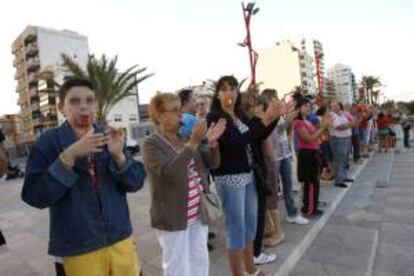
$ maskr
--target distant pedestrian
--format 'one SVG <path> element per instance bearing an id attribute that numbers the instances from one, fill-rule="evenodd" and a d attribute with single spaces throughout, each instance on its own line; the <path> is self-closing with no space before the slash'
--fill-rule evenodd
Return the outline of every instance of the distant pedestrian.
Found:
<path id="1" fill-rule="evenodd" d="M 404 147 L 408 148 L 412 147 L 410 145 L 410 132 L 412 127 L 407 115 L 405 114 L 403 114 L 402 117 L 402 126 L 404 134 Z"/>

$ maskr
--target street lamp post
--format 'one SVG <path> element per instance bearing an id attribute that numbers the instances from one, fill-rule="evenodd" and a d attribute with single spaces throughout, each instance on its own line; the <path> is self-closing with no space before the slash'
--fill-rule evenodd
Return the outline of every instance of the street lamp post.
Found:
<path id="1" fill-rule="evenodd" d="M 243 47 L 247 47 L 248 51 L 250 65 L 251 77 L 251 82 L 249 86 L 250 87 L 255 87 L 256 85 L 256 66 L 258 58 L 258 54 L 257 52 L 253 50 L 251 40 L 250 24 L 251 16 L 257 14 L 260 8 L 256 7 L 255 9 L 255 3 L 253 2 L 249 2 L 246 6 L 242 1 L 242 6 L 243 14 L 246 30 L 246 37 L 243 43 L 238 43 L 239 46 Z"/>

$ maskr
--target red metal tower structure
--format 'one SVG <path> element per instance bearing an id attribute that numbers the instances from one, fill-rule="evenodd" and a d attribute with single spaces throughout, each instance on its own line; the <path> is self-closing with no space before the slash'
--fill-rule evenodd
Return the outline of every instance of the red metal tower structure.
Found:
<path id="1" fill-rule="evenodd" d="M 243 43 L 238 43 L 238 45 L 243 47 L 247 47 L 248 51 L 250 65 L 251 77 L 251 81 L 249 87 L 255 87 L 256 85 L 256 66 L 258 58 L 258 53 L 252 49 L 250 25 L 252 15 L 256 15 L 259 10 L 259 8 L 255 7 L 255 3 L 253 2 L 249 2 L 246 6 L 242 1 L 242 6 L 243 14 L 246 30 L 246 38 L 245 38 Z"/>

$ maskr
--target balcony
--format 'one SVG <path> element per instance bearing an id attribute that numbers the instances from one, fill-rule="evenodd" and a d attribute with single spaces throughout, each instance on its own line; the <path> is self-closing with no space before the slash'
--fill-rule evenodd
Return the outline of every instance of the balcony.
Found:
<path id="1" fill-rule="evenodd" d="M 37 82 L 37 75 L 36 73 L 32 73 L 28 75 L 28 80 L 29 84 L 33 84 Z"/>
<path id="2" fill-rule="evenodd" d="M 58 121 L 57 114 L 49 114 L 46 116 L 42 116 L 40 121 L 41 121 L 42 124 L 45 125 L 51 126 L 59 124 L 58 123 Z"/>
<path id="3" fill-rule="evenodd" d="M 38 96 L 38 92 L 36 88 L 36 86 L 31 86 L 33 87 L 29 88 L 29 97 L 32 98 L 36 96 Z"/>
<path id="4" fill-rule="evenodd" d="M 41 121 L 40 118 L 32 118 L 32 123 L 34 127 L 39 126 L 41 125 Z"/>
<path id="5" fill-rule="evenodd" d="M 34 41 L 38 38 L 37 37 L 35 33 L 31 33 L 27 34 L 27 35 L 24 40 L 26 42 L 24 43 L 29 43 Z"/>
<path id="6" fill-rule="evenodd" d="M 39 103 L 37 102 L 33 102 L 31 105 L 32 112 L 39 111 L 40 107 Z"/>
<path id="7" fill-rule="evenodd" d="M 38 69 L 40 66 L 40 64 L 39 59 L 35 58 L 32 58 L 27 60 L 27 67 L 28 71 L 30 71 Z"/>
<path id="8" fill-rule="evenodd" d="M 26 48 L 26 55 L 28 56 L 32 56 L 36 54 L 37 54 L 38 50 L 38 46 L 37 43 L 33 42 L 35 43 L 28 44 Z"/>

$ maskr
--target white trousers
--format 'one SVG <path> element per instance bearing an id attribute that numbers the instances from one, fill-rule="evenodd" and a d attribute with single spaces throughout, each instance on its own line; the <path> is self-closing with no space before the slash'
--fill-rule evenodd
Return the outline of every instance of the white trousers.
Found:
<path id="1" fill-rule="evenodd" d="M 164 276 L 209 276 L 209 257 L 207 245 L 208 237 L 208 229 L 207 225 L 202 225 L 200 221 L 198 220 L 187 227 L 187 229 L 180 231 L 166 231 L 156 230 L 157 238 L 162 250 L 162 267 L 164 272 Z"/>

